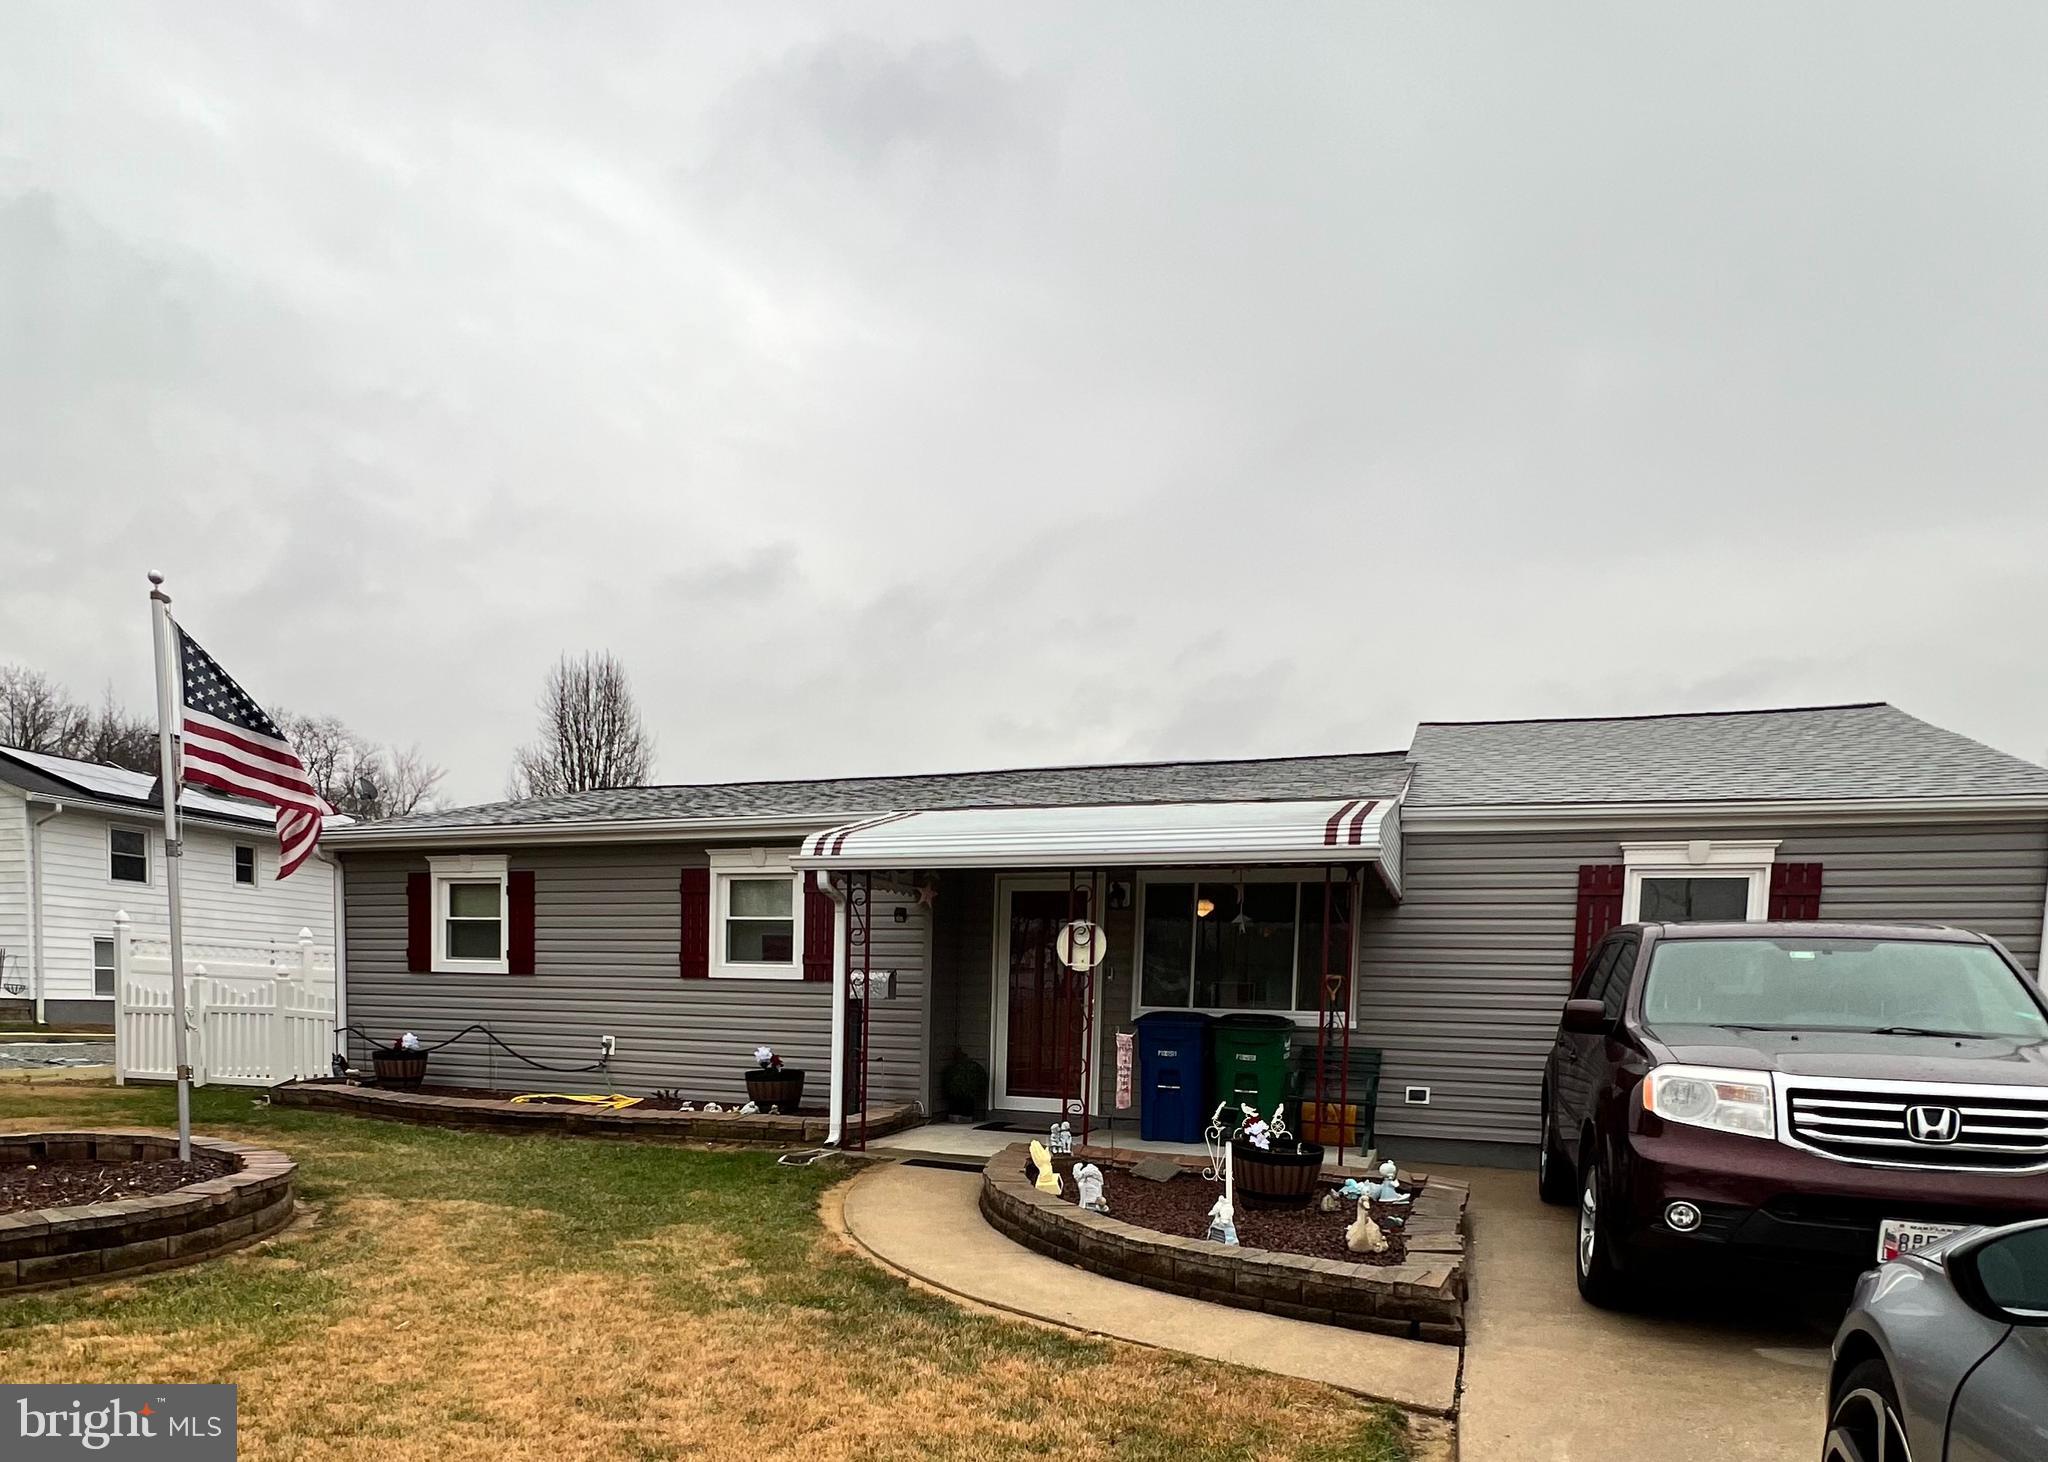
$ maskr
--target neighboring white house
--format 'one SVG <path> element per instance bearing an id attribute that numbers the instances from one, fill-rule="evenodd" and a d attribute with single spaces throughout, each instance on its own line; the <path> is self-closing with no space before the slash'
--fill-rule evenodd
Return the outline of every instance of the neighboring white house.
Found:
<path id="1" fill-rule="evenodd" d="M 107 766 L 0 747 L 0 1014 L 34 1014 L 55 1024 L 108 1025 L 113 1021 L 115 914 L 126 910 L 136 935 L 168 937 L 168 912 L 161 803 L 153 800 L 155 778 Z M 188 790 L 182 796 L 184 942 L 187 947 L 222 945 L 275 949 L 280 958 L 296 958 L 301 929 L 310 929 L 318 946 L 334 944 L 335 867 L 323 857 L 310 858 L 288 880 L 277 881 L 278 846 L 270 807 Z"/>

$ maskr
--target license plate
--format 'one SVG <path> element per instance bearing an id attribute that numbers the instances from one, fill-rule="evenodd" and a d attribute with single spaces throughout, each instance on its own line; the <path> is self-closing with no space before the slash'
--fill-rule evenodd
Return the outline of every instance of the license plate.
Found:
<path id="1" fill-rule="evenodd" d="M 1915 1251 L 1962 1231 L 1968 1225 L 1946 1224 L 1887 1219 L 1880 1223 L 1877 1259 L 1882 1263 Z"/>

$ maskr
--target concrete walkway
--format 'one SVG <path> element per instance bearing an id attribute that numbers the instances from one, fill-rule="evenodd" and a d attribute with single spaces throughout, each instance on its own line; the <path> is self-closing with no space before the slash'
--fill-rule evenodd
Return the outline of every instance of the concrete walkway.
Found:
<path id="1" fill-rule="evenodd" d="M 1474 1290 L 1468 1309 L 1465 1390 L 1459 1418 L 1460 1462 L 1635 1462 L 1654 1457 L 1716 1458 L 1731 1462 L 1809 1462 L 1819 1455 L 1829 1342 L 1846 1296 L 1823 1291 L 1803 1292 L 1769 1280 L 1721 1288 L 1713 1299 L 1665 1303 L 1645 1314 L 1616 1316 L 1582 1302 L 1574 1283 L 1575 1211 L 1540 1204 L 1533 1172 L 1448 1167 L 1442 1171 L 1470 1182 Z"/>
<path id="2" fill-rule="evenodd" d="M 886 1162 L 861 1173 L 846 1192 L 843 1211 L 846 1230 L 855 1242 L 881 1261 L 927 1284 L 991 1307 L 1074 1329 L 1314 1381 L 1425 1412 L 1445 1415 L 1455 1406 L 1459 1353 L 1452 1347 L 1354 1332 L 1186 1299 L 1088 1273 L 1029 1251 L 990 1229 L 977 1210 L 980 1174 Z"/>

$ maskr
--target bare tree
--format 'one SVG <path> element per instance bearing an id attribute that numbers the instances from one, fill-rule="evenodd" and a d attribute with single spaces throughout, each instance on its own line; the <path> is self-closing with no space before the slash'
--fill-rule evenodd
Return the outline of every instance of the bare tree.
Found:
<path id="1" fill-rule="evenodd" d="M 109 685 L 97 712 L 71 698 L 67 690 L 42 673 L 23 666 L 0 666 L 0 745 L 119 767 L 153 776 L 159 771 L 159 741 L 154 716 L 133 716 L 118 704 Z M 418 747 L 380 746 L 357 734 L 337 717 L 305 715 L 282 710 L 273 717 L 304 762 L 315 785 L 335 809 L 363 821 L 395 816 L 431 807 L 445 770 L 427 760 Z"/>
<path id="2" fill-rule="evenodd" d="M 43 673 L 22 665 L 0 666 L 0 745 L 37 753 L 72 756 L 71 748 L 86 738 L 92 719 L 90 709 L 71 698 L 67 690 Z"/>
<path id="3" fill-rule="evenodd" d="M 385 774 L 381 782 L 383 816 L 401 816 L 432 805 L 437 788 L 445 776 L 444 769 L 427 761 L 416 745 L 405 749 L 389 748 L 384 755 Z"/>
<path id="4" fill-rule="evenodd" d="M 507 794 L 517 800 L 641 784 L 648 776 L 655 745 L 643 725 L 624 667 L 609 651 L 573 657 L 565 653 L 549 674 L 539 701 L 540 735 L 535 742 L 516 750 Z"/>
<path id="5" fill-rule="evenodd" d="M 312 782 L 335 810 L 364 821 L 402 815 L 431 804 L 432 795 L 444 776 L 444 769 L 427 761 L 416 746 L 402 749 L 375 745 L 334 716 L 315 716 L 285 711 L 273 717 L 305 764 Z"/>
<path id="6" fill-rule="evenodd" d="M 101 705 L 64 755 L 155 776 L 160 770 L 159 733 L 154 718 L 130 714 L 116 702 L 112 686 L 104 689 Z"/>

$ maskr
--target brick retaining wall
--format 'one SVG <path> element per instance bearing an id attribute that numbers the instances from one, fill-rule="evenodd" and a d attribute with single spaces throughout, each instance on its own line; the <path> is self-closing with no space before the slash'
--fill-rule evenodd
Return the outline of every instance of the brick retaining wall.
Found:
<path id="1" fill-rule="evenodd" d="M 1029 1149 L 1019 1143 L 995 1155 L 984 1168 L 980 1202 L 982 1213 L 997 1231 L 1042 1254 L 1106 1276 L 1184 1296 L 1349 1328 L 1453 1344 L 1462 1342 L 1465 1287 L 1464 1219 L 1468 1190 L 1449 1179 L 1429 1179 L 1407 1220 L 1407 1260 L 1398 1265 L 1367 1265 L 1243 1247 L 1229 1247 L 1128 1224 L 1037 1190 L 1025 1173 Z M 1078 1154 L 1100 1162 L 1099 1153 Z"/>
<path id="2" fill-rule="evenodd" d="M 162 1194 L 88 1205 L 0 1214 L 0 1295 L 181 1267 L 247 1244 L 284 1226 L 292 1218 L 295 1163 L 279 1151 L 194 1136 L 192 1149 L 228 1158 L 237 1164 L 237 1171 Z M 155 1161 L 177 1158 L 176 1138 L 146 1131 L 0 1133 L 0 1165 L 64 1161 Z"/>
<path id="3" fill-rule="evenodd" d="M 656 1141 L 758 1144 L 789 1147 L 821 1144 L 827 1139 L 830 1119 L 821 1115 L 741 1114 L 731 1110 L 712 1113 L 632 1108 L 615 1110 L 397 1090 L 324 1081 L 303 1081 L 274 1088 L 270 1094 L 277 1105 L 333 1110 L 421 1124 L 499 1131 L 538 1131 Z M 914 1103 L 894 1103 L 871 1108 L 866 1132 L 871 1139 L 913 1126 L 922 1120 Z"/>

